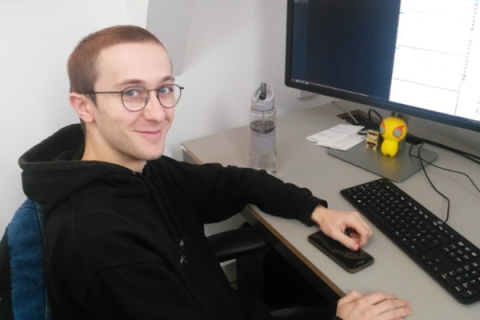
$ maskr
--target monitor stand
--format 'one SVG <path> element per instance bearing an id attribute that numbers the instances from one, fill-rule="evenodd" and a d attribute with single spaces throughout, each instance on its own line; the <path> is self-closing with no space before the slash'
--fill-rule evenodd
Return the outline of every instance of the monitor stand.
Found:
<path id="1" fill-rule="evenodd" d="M 398 151 L 396 157 L 384 156 L 379 149 L 371 149 L 366 147 L 365 143 L 361 143 L 346 151 L 331 149 L 328 150 L 328 154 L 386 178 L 396 182 L 400 182 L 406 179 L 422 168 L 419 158 L 409 156 L 411 144 L 405 143 L 404 147 Z M 438 154 L 422 147 L 420 151 L 421 158 L 431 163 L 438 158 Z M 413 145 L 411 155 L 418 156 L 418 146 Z M 426 161 L 423 166 L 427 166 Z"/>

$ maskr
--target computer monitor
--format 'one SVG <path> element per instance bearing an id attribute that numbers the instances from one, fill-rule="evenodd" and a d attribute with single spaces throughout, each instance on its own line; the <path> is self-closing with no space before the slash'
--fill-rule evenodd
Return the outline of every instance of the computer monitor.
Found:
<path id="1" fill-rule="evenodd" d="M 480 132 L 480 27 L 480 8 L 477 0 L 288 0 L 285 82 L 287 86 L 299 89 L 389 110 L 396 113 L 422 118 L 449 125 Z M 421 168 L 419 160 L 408 155 L 408 146 L 396 157 L 390 158 L 358 146 L 346 152 L 330 149 L 329 153 L 396 181 L 402 181 Z M 422 148 L 422 157 L 429 161 L 434 161 L 438 155 Z M 392 170 L 395 176 L 390 176 Z"/>

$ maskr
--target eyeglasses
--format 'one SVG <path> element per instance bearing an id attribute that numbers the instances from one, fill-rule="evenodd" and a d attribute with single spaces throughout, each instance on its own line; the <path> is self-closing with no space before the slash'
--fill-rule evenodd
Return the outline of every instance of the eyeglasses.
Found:
<path id="1" fill-rule="evenodd" d="M 86 94 L 121 94 L 122 103 L 127 110 L 133 112 L 137 112 L 145 108 L 150 98 L 150 91 L 156 91 L 156 96 L 162 106 L 167 109 L 175 107 L 178 103 L 181 97 L 182 91 L 185 88 L 175 84 L 168 84 L 156 89 L 152 89 L 148 90 L 140 86 L 129 87 L 121 91 L 111 91 L 93 92 L 83 93 Z"/>

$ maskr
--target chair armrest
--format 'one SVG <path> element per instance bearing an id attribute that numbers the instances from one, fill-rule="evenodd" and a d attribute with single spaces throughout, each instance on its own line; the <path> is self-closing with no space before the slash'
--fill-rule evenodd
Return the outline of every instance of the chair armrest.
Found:
<path id="1" fill-rule="evenodd" d="M 234 259 L 259 251 L 268 247 L 268 243 L 263 239 L 253 227 L 250 226 L 222 232 L 212 235 L 207 238 L 219 262 L 222 262 Z"/>

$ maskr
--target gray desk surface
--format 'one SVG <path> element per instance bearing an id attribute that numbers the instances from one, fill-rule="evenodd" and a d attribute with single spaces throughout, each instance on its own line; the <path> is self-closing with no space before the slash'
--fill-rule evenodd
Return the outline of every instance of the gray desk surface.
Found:
<path id="1" fill-rule="evenodd" d="M 480 302 L 469 306 L 462 305 L 446 292 L 375 227 L 373 235 L 365 249 L 375 257 L 375 264 L 355 274 L 347 273 L 314 247 L 308 243 L 307 236 L 316 231 L 318 227 L 307 227 L 298 222 L 271 216 L 254 207 L 252 209 L 258 219 L 317 275 L 330 285 L 333 290 L 341 295 L 354 289 L 367 294 L 379 290 L 388 292 L 410 301 L 415 313 L 408 319 L 480 319 Z M 379 178 L 376 175 L 328 155 L 326 149 L 314 145 L 306 137 L 341 122 L 335 115 L 342 113 L 332 105 L 328 105 L 292 113 L 277 118 L 277 152 L 279 167 L 276 177 L 310 189 L 315 195 L 328 201 L 331 208 L 346 210 L 355 210 L 340 194 L 341 189 Z M 426 171 L 437 187 L 450 198 L 451 204 L 449 224 L 480 248 L 480 195 L 465 177 L 451 173 L 429 166 Z M 218 162 L 224 165 L 246 166 L 249 148 L 249 127 L 241 127 L 236 129 L 182 143 L 185 152 L 199 163 Z M 398 185 L 443 220 L 446 212 L 446 201 L 433 190 L 421 171 Z M 478 165 L 454 154 L 432 146 L 427 147 L 439 154 L 438 165 L 468 173 L 474 181 L 480 182 L 480 172 Z"/>

